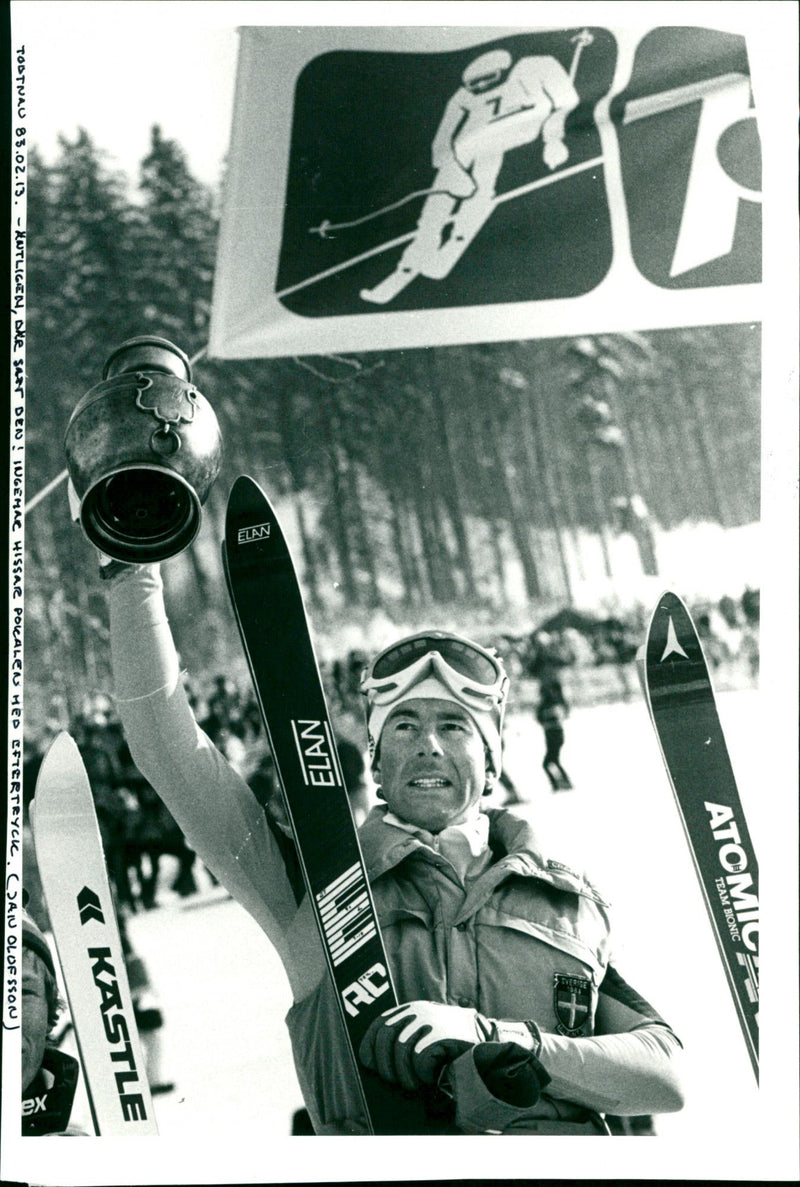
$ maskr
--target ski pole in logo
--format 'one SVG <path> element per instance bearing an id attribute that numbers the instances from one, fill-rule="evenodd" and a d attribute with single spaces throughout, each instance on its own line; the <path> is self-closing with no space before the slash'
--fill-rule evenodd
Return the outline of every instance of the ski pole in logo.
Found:
<path id="1" fill-rule="evenodd" d="M 583 49 L 593 43 L 595 37 L 585 28 L 570 39 L 576 46 L 571 66 L 569 72 L 569 79 L 573 83 L 577 73 L 578 64 Z"/>
<path id="2" fill-rule="evenodd" d="M 89 888 L 84 886 L 77 896 L 77 901 L 81 923 L 83 925 L 94 919 L 104 924 L 105 920 L 103 914 L 99 897 Z"/>

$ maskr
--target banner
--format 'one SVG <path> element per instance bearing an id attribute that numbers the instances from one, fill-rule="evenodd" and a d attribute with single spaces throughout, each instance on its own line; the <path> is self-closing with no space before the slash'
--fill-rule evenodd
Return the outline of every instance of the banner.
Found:
<path id="1" fill-rule="evenodd" d="M 441 345 L 761 319 L 761 151 L 745 36 L 706 28 L 672 26 L 643 29 L 375 28 L 242 28 L 232 135 L 214 291 L 209 352 L 212 357 L 240 358 Z"/>

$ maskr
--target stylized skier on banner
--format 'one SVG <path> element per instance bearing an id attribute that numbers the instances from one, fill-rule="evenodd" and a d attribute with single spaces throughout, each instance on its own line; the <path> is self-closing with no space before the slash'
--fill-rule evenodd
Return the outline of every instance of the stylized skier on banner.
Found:
<path id="1" fill-rule="evenodd" d="M 569 153 L 564 140 L 565 120 L 580 102 L 573 82 L 581 49 L 592 40 L 589 32 L 576 36 L 577 46 L 569 74 L 552 55 L 529 55 L 514 62 L 507 49 L 492 50 L 478 56 L 463 70 L 462 84 L 448 101 L 432 144 L 431 157 L 436 176 L 424 204 L 413 240 L 403 253 L 393 273 L 371 289 L 361 289 L 360 298 L 375 304 L 386 304 L 419 275 L 437 280 L 446 277 L 486 222 L 496 203 L 496 183 L 507 151 L 535 142 L 541 136 L 543 161 L 552 172 L 567 161 Z"/>

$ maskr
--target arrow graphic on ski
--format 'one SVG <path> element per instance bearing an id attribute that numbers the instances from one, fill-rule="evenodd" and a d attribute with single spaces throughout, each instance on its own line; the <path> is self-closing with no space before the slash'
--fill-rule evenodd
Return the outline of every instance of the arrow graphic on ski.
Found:
<path id="1" fill-rule="evenodd" d="M 672 616 L 668 615 L 668 620 L 666 644 L 660 662 L 662 663 L 672 655 L 676 655 L 688 660 L 688 656 L 678 641 L 676 634 Z"/>
<path id="2" fill-rule="evenodd" d="M 77 902 L 81 924 L 85 924 L 94 919 L 101 923 L 105 922 L 99 897 L 89 887 L 84 887 L 77 897 Z"/>
<path id="3" fill-rule="evenodd" d="M 666 767 L 754 1073 L 758 1080 L 759 926 L 758 867 L 717 710 L 711 678 L 696 628 L 684 603 L 674 592 L 663 593 L 650 619 L 646 642 L 638 654 L 640 679 Z"/>
<path id="4" fill-rule="evenodd" d="M 36 856 L 76 1036 L 94 1127 L 99 1136 L 142 1136 L 158 1134 L 142 1053 L 91 788 L 77 745 L 64 731 L 54 739 L 41 764 L 30 811 Z"/>

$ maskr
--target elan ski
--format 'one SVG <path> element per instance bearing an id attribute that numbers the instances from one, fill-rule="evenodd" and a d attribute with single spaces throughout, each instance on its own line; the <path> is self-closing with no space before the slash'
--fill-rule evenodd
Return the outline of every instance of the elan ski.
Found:
<path id="1" fill-rule="evenodd" d="M 90 783 L 77 746 L 68 733 L 62 732 L 54 739 L 41 764 L 31 808 L 32 829 L 37 862 L 75 1031 L 95 1132 L 103 1136 L 142 1136 L 158 1134 L 136 1022 Z"/>
<path id="2" fill-rule="evenodd" d="M 352 1059 L 354 1083 L 359 1086 L 370 1128 L 375 1134 L 426 1132 L 422 1105 L 417 1099 L 405 1100 L 360 1064 L 356 1052 L 370 1022 L 397 1002 L 347 794 L 297 576 L 283 532 L 267 498 L 254 481 L 244 475 L 235 481 L 228 502 L 223 559 L 226 578 L 248 664 L 292 827 L 298 858 L 324 949 Z"/>
<path id="3" fill-rule="evenodd" d="M 643 688 L 694 863 L 753 1069 L 758 1080 L 759 922 L 758 867 L 718 715 L 712 683 L 698 634 L 686 606 L 676 594 L 663 593 L 651 617 L 645 645 L 640 650 L 638 658 Z"/>

